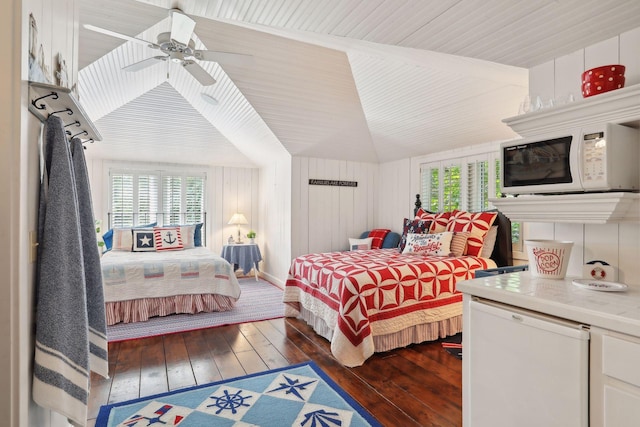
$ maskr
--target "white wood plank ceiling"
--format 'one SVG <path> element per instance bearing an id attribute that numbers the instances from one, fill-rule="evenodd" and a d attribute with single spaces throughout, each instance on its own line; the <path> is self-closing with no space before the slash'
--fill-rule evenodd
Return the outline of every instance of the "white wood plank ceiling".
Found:
<path id="1" fill-rule="evenodd" d="M 262 163 L 284 150 L 294 155 L 372 162 L 384 162 L 474 144 L 511 138 L 515 136 L 500 120 L 515 115 L 527 89 L 528 68 L 637 27 L 640 20 L 640 2 L 633 0 L 566 0 L 529 2 L 512 0 L 185 0 L 81 0 L 80 21 L 152 41 L 170 26 L 167 9 L 177 6 L 196 20 L 195 33 L 206 49 L 253 54 L 256 62 L 251 68 L 200 62 L 219 82 L 205 89 L 177 65 L 168 69 L 165 62 L 135 73 L 123 72 L 122 67 L 158 53 L 146 47 L 81 29 L 79 57 L 81 101 L 105 138 L 103 156 L 116 156 L 107 149 L 111 135 L 117 135 L 120 152 L 126 144 L 141 147 L 157 146 L 159 135 L 151 131 L 157 124 L 156 117 L 166 117 L 174 130 L 163 132 L 166 151 L 173 143 L 180 147 L 202 135 L 212 135 L 200 149 L 233 164 Z M 123 123 L 134 118 L 120 109 L 143 108 L 153 102 L 168 109 L 166 114 L 154 109 L 153 114 L 135 113 L 136 126 Z M 208 92 L 221 102 L 215 108 L 203 102 L 199 93 Z M 127 132 L 110 131 L 121 125 Z"/>

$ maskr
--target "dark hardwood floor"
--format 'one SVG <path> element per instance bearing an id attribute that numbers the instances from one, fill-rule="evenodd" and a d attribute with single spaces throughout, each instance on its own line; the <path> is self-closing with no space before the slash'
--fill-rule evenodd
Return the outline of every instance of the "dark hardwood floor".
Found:
<path id="1" fill-rule="evenodd" d="M 439 342 L 425 343 L 375 355 L 358 368 L 346 368 L 331 356 L 329 342 L 315 334 L 313 330 L 300 320 L 289 318 L 227 326 L 109 344 L 109 380 L 92 374 L 88 426 L 93 427 L 101 405 L 122 401 L 299 363 L 312 360 L 385 426 L 462 426 L 461 395 L 461 361 L 445 352 Z"/>

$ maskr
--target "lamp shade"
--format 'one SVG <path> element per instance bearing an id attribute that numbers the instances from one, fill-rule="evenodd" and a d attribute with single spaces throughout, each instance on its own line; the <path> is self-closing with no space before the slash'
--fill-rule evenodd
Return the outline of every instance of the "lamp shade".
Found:
<path id="1" fill-rule="evenodd" d="M 240 213 L 234 213 L 228 223 L 229 225 L 233 225 L 248 224 L 248 222 L 244 215 Z"/>

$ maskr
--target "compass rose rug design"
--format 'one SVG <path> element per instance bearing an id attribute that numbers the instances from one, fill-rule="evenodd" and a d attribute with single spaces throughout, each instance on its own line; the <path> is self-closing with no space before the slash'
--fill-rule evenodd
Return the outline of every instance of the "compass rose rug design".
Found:
<path id="1" fill-rule="evenodd" d="M 251 426 L 274 427 L 294 426 L 309 427 L 338 427 L 381 426 L 371 415 L 337 385 L 313 361 L 301 364 L 232 379 L 101 407 L 95 427 L 132 427 L 165 426 L 197 427 L 220 426 L 247 427 Z"/>

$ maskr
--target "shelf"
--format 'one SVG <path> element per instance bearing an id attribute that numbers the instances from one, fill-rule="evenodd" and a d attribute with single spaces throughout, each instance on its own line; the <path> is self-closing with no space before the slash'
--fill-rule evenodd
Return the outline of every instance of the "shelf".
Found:
<path id="1" fill-rule="evenodd" d="M 489 199 L 491 203 L 512 221 L 536 222 L 571 223 L 600 224 L 626 222 L 640 223 L 640 193 L 616 192 L 614 193 L 593 193 L 558 195 L 521 195 L 517 197 L 509 197 L 494 199 Z"/>
<path id="2" fill-rule="evenodd" d="M 84 142 L 102 141 L 101 136 L 79 103 L 68 88 L 37 82 L 29 82 L 29 111 L 33 113 L 43 123 L 52 112 L 56 112 L 66 125 L 66 130 L 70 132 L 70 136 L 79 136 Z M 69 109 L 71 113 L 66 112 L 60 112 Z"/>
<path id="3" fill-rule="evenodd" d="M 517 133 L 524 137 L 534 136 L 576 128 L 597 123 L 612 123 L 623 124 L 635 127 L 640 127 L 640 83 L 632 86 L 615 90 L 587 98 L 577 100 L 571 103 L 504 119 L 503 121 Z"/>

